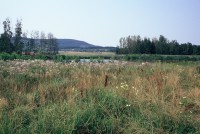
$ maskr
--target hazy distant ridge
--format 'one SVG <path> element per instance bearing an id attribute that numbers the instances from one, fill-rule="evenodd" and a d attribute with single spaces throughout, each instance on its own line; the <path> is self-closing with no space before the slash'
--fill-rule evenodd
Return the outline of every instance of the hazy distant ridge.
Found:
<path id="1" fill-rule="evenodd" d="M 75 48 L 101 48 L 101 46 L 99 46 L 87 43 L 88 42 L 72 39 L 57 39 L 58 44 L 59 48 L 60 49 Z"/>

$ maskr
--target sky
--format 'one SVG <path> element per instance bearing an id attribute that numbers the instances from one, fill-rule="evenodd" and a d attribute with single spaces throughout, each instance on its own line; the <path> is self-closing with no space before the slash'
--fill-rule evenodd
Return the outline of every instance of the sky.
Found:
<path id="1" fill-rule="evenodd" d="M 94 45 L 109 46 L 118 46 L 120 37 L 126 37 L 130 35 L 139 35 L 142 37 L 157 38 L 161 35 L 163 35 L 170 40 L 176 40 L 181 43 L 192 42 L 190 43 L 200 45 L 200 0 L 0 0 L 0 33 L 4 32 L 2 22 L 8 17 L 11 19 L 13 32 L 15 25 L 17 19 L 22 19 L 23 31 L 27 32 L 38 30 L 46 33 L 50 32 L 54 34 L 54 36 L 58 38 L 75 39 L 85 41 Z"/>

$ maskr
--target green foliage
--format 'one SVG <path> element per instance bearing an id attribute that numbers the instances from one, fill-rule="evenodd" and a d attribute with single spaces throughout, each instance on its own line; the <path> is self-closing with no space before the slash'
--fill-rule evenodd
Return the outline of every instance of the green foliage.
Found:
<path id="1" fill-rule="evenodd" d="M 91 63 L 92 62 L 96 62 L 101 63 L 103 62 L 103 59 L 117 60 L 136 61 L 147 61 L 152 62 L 156 61 L 169 62 L 182 62 L 183 64 L 183 61 L 200 61 L 200 56 L 194 55 L 195 56 L 177 55 L 166 55 L 144 54 L 137 54 L 121 55 L 111 56 L 113 57 L 105 56 L 89 56 L 91 57 L 85 56 L 77 56 L 59 55 L 46 55 L 42 54 L 30 55 L 23 55 L 14 53 L 10 54 L 6 53 L 0 53 L 0 60 L 5 60 L 3 61 L 10 60 L 18 59 L 27 60 L 39 59 L 44 60 L 52 60 L 58 62 L 72 62 L 70 61 L 79 62 L 81 58 L 82 59 L 86 59 L 90 58 Z"/>
<path id="2" fill-rule="evenodd" d="M 12 37 L 12 34 L 10 26 L 10 21 L 8 17 L 3 23 L 4 33 L 1 34 L 0 39 L 0 52 L 12 53 L 14 51 L 14 47 L 11 41 Z"/>
<path id="3" fill-rule="evenodd" d="M 107 64 L 102 64 L 93 63 L 89 64 L 69 63 L 64 63 L 48 61 L 35 60 L 31 61 L 18 60 L 14 61 L 0 61 L 1 65 L 0 76 L 1 81 L 0 86 L 0 133 L 200 133 L 198 115 L 200 115 L 198 92 L 197 87 L 199 87 L 198 82 L 199 75 L 197 62 L 169 63 L 149 63 L 150 65 L 141 66 L 140 62 L 127 65 L 118 65 L 113 63 Z M 53 59 L 66 60 L 70 57 L 57 55 Z M 105 72 L 108 77 L 108 86 L 104 87 Z M 140 59 L 148 58 L 144 55 L 140 55 Z M 188 97 L 182 96 L 181 92 Z"/>
<path id="4" fill-rule="evenodd" d="M 161 112 L 162 112 L 159 106 L 154 108 L 155 109 L 151 111 L 149 106 L 145 103 L 141 108 L 139 105 L 130 102 L 126 99 L 118 96 L 112 92 L 108 92 L 102 89 L 91 89 L 89 93 L 86 97 L 77 99 L 74 106 L 70 106 L 70 104 L 63 100 L 62 104 L 52 104 L 50 103 L 46 106 L 37 105 L 38 107 L 33 109 L 29 109 L 31 108 L 26 106 L 21 106 L 17 107 L 10 112 L 7 110 L 2 111 L 1 115 L 0 132 L 3 133 L 34 133 L 39 133 L 37 132 L 44 133 L 139 133 L 137 132 L 148 133 L 149 130 L 154 133 L 162 133 L 166 132 L 171 133 L 192 133 L 199 132 L 199 128 L 195 127 L 195 124 L 185 118 L 180 116 L 178 119 L 173 118 Z M 147 108 L 152 112 L 153 116 L 150 116 L 142 111 Z M 40 97 L 38 98 L 39 94 L 35 94 L 34 102 L 38 105 Z M 138 124 L 135 126 L 131 126 L 131 124 Z"/>
<path id="5" fill-rule="evenodd" d="M 154 38 L 151 40 L 148 38 L 141 39 L 140 36 L 129 36 L 125 38 L 121 38 L 119 42 L 120 43 L 116 50 L 116 54 L 153 54 L 172 55 L 199 55 L 200 51 L 200 46 L 194 45 L 193 45 L 190 43 L 186 43 L 180 44 L 176 41 L 174 40 L 170 41 L 162 35 L 160 35 L 159 39 L 155 38 Z"/>
<path id="6" fill-rule="evenodd" d="M 49 33 L 47 38 L 46 38 L 44 33 L 41 33 L 41 37 L 39 39 L 39 32 L 31 33 L 31 35 L 30 39 L 28 38 L 27 37 L 27 33 L 23 33 L 23 38 L 22 35 L 22 24 L 21 20 L 17 20 L 16 26 L 15 29 L 15 33 L 13 37 L 13 32 L 11 31 L 10 24 L 11 23 L 8 17 L 3 23 L 4 33 L 3 32 L 0 36 L 0 52 L 11 53 L 15 52 L 21 54 L 24 52 L 29 52 L 27 53 L 33 52 L 43 54 L 54 55 L 58 53 L 58 46 L 57 41 L 53 34 L 51 33 Z"/>
<path id="7" fill-rule="evenodd" d="M 23 51 L 24 46 L 22 45 L 24 45 L 22 41 L 22 25 L 21 21 L 17 20 L 15 31 L 14 42 L 14 48 L 15 52 L 20 53 Z"/>
<path id="8" fill-rule="evenodd" d="M 200 60 L 200 56 L 195 55 L 193 56 L 179 55 L 181 56 L 177 55 L 158 55 L 144 54 L 146 55 L 142 54 L 128 54 L 130 55 L 125 55 L 124 58 L 124 60 L 131 61 L 155 61 L 170 62 L 175 62 L 190 61 L 198 61 Z"/>

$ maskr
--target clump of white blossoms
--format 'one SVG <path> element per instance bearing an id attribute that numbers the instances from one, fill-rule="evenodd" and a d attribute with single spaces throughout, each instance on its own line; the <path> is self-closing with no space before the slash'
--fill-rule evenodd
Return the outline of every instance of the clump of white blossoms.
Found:
<path id="1" fill-rule="evenodd" d="M 125 90 L 129 90 L 129 87 L 127 83 L 125 82 L 123 83 L 121 83 L 120 87 Z"/>

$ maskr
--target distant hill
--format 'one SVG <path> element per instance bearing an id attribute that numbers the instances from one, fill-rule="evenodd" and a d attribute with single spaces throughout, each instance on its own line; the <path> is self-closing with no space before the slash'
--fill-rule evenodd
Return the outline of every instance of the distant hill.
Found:
<path id="1" fill-rule="evenodd" d="M 98 46 L 90 44 L 84 41 L 81 41 L 73 39 L 57 39 L 58 44 L 59 48 L 59 49 L 63 49 L 76 48 L 84 49 L 89 48 L 103 48 L 100 46 Z"/>
<path id="2" fill-rule="evenodd" d="M 59 50 L 70 51 L 110 51 L 115 52 L 116 48 L 117 47 L 104 47 L 91 44 L 84 41 L 77 40 L 73 39 L 57 39 L 58 46 Z M 23 38 L 24 42 L 26 42 L 31 39 L 29 38 Z M 40 39 L 35 39 L 36 42 L 40 42 Z M 14 38 L 12 39 L 13 41 L 14 43 Z"/>
<path id="3" fill-rule="evenodd" d="M 116 51 L 116 47 L 104 47 L 91 44 L 84 41 L 77 40 L 73 39 L 57 39 L 59 50 L 70 51 L 87 51 L 92 52 L 90 51 L 102 52 L 109 51 L 114 52 Z"/>

